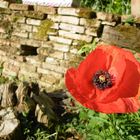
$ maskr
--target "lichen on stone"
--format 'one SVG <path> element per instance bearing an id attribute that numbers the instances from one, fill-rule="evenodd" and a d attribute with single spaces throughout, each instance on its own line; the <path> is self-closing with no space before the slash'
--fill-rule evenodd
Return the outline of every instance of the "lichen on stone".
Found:
<path id="1" fill-rule="evenodd" d="M 23 15 L 28 18 L 40 19 L 41 20 L 45 18 L 45 15 L 43 13 L 36 11 L 25 11 L 24 10 Z"/>
<path id="2" fill-rule="evenodd" d="M 13 27 L 12 23 L 8 20 L 1 20 L 0 23 L 0 27 L 4 29 L 7 35 L 7 38 L 10 38 L 13 31 Z"/>
<path id="3" fill-rule="evenodd" d="M 42 24 L 38 27 L 38 31 L 35 35 L 36 37 L 40 39 L 41 38 L 42 38 L 46 37 L 48 32 L 52 31 L 54 29 L 51 29 L 51 25 L 52 27 L 54 23 L 53 22 L 53 21 L 46 19 L 48 20 L 44 20 L 40 23 Z"/>
<path id="4" fill-rule="evenodd" d="M 11 10 L 9 9 L 1 8 L 0 6 L 0 14 L 11 14 Z"/>
<path id="5" fill-rule="evenodd" d="M 14 15 L 11 17 L 11 21 L 14 23 L 15 23 L 19 20 L 23 18 L 22 16 L 18 15 Z"/>
<path id="6" fill-rule="evenodd" d="M 86 8 L 80 8 L 78 14 L 79 17 L 83 17 L 90 18 L 95 17 L 95 12 L 88 8 L 84 9 Z"/>

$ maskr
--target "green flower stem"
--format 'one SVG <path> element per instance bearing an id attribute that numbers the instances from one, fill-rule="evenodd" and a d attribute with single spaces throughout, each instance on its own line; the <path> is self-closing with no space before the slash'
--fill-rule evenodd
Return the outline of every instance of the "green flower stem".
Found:
<path id="1" fill-rule="evenodd" d="M 115 133 L 119 140 L 125 140 L 123 138 L 119 133 L 116 127 L 115 118 L 115 114 L 109 114 L 108 117 L 109 115 L 109 119 L 113 128 Z"/>

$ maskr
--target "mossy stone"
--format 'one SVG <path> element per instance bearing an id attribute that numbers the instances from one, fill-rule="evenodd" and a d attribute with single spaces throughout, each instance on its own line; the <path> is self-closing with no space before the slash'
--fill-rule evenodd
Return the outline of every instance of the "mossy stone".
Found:
<path id="1" fill-rule="evenodd" d="M 38 27 L 38 32 L 35 34 L 37 38 L 40 38 L 38 39 L 46 37 L 48 32 L 50 32 L 54 29 L 51 29 L 51 26 L 53 26 L 54 22 L 50 20 L 44 20 L 40 23 L 42 24 Z"/>
<path id="2" fill-rule="evenodd" d="M 24 11 L 23 14 L 24 16 L 29 18 L 40 19 L 40 20 L 45 18 L 45 14 L 41 13 L 42 12 L 32 11 Z"/>

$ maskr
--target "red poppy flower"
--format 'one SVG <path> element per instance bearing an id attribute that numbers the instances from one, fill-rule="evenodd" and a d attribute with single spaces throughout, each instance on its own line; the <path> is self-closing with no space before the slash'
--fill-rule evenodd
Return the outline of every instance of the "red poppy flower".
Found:
<path id="1" fill-rule="evenodd" d="M 91 109 L 99 112 L 108 113 L 120 113 L 137 112 L 140 107 L 140 99 L 139 101 L 140 95 L 140 65 L 134 57 L 129 51 L 119 48 L 115 46 L 99 46 L 86 57 L 86 59 L 81 62 L 77 69 L 71 68 L 66 72 L 65 79 L 66 86 L 71 94 L 72 95 L 74 96 L 77 101 L 78 101 L 84 106 Z"/>

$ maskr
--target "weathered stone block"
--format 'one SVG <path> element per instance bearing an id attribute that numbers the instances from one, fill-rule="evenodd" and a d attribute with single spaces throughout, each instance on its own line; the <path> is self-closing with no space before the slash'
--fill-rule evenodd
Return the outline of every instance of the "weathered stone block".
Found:
<path id="1" fill-rule="evenodd" d="M 41 45 L 41 41 L 36 40 L 32 39 L 21 39 L 20 42 L 21 44 L 26 45 L 27 45 L 35 47 L 40 47 Z"/>
<path id="2" fill-rule="evenodd" d="M 48 19 L 50 19 L 55 22 L 61 22 L 73 24 L 78 25 L 79 23 L 79 18 L 71 16 L 67 16 L 53 15 L 48 15 Z"/>
<path id="3" fill-rule="evenodd" d="M 88 36 L 84 35 L 76 34 L 62 30 L 59 30 L 59 35 L 67 38 L 78 40 L 84 41 L 88 43 L 92 42 L 92 38 L 93 40 L 92 36 Z"/>
<path id="4" fill-rule="evenodd" d="M 24 17 L 18 17 L 16 20 L 17 23 L 25 23 L 26 18 Z"/>
<path id="5" fill-rule="evenodd" d="M 87 35 L 96 36 L 94 37 L 98 36 L 98 29 L 96 28 L 87 28 L 85 32 Z"/>
<path id="6" fill-rule="evenodd" d="M 42 68 L 43 68 L 57 72 L 61 73 L 65 73 L 66 72 L 66 68 L 59 66 L 46 63 L 42 63 Z"/>
<path id="7" fill-rule="evenodd" d="M 59 61 L 61 61 L 53 57 L 47 57 L 45 60 L 45 62 L 51 64 L 55 65 L 59 65 Z"/>
<path id="8" fill-rule="evenodd" d="M 56 8 L 52 7 L 49 7 L 37 5 L 35 6 L 34 7 L 35 11 L 41 12 L 47 14 L 56 14 Z"/>
<path id="9" fill-rule="evenodd" d="M 38 54 L 48 56 L 52 50 L 49 48 L 45 47 L 41 47 L 37 49 L 37 52 Z"/>
<path id="10" fill-rule="evenodd" d="M 65 53 L 64 56 L 64 60 L 70 61 L 69 60 L 76 62 L 78 62 L 78 63 L 84 58 L 82 57 L 81 56 L 70 53 Z"/>
<path id="11" fill-rule="evenodd" d="M 25 24 L 21 24 L 20 27 L 21 30 L 25 31 L 32 32 L 32 26 L 30 25 Z"/>
<path id="12" fill-rule="evenodd" d="M 26 60 L 24 56 L 20 56 L 16 55 L 17 56 L 13 56 L 12 59 L 14 59 L 18 61 L 19 62 L 25 62 Z"/>
<path id="13" fill-rule="evenodd" d="M 19 72 L 18 76 L 19 80 L 26 81 L 30 81 L 37 80 L 41 77 L 40 76 L 38 73 L 28 72 L 30 71 L 25 71 L 21 69 Z"/>
<path id="14" fill-rule="evenodd" d="M 10 41 L 8 40 L 6 40 L 2 38 L 0 38 L 0 45 L 4 46 L 9 46 L 10 45 Z M 2 46 L 0 46 L 0 47 L 1 47 Z"/>
<path id="15" fill-rule="evenodd" d="M 61 44 L 57 43 L 53 43 L 54 49 L 55 50 L 61 51 L 64 52 L 68 52 L 70 48 L 70 46 L 68 45 Z"/>
<path id="16" fill-rule="evenodd" d="M 44 88 L 48 91 L 46 92 L 53 92 L 55 91 L 51 89 L 53 89 L 53 86 L 52 85 L 40 80 L 37 80 L 38 83 L 40 87 L 46 87 Z"/>
<path id="17" fill-rule="evenodd" d="M 5 28 L 0 27 L 0 33 L 6 33 L 6 32 Z"/>
<path id="18" fill-rule="evenodd" d="M 45 15 L 42 13 L 35 11 L 25 11 L 21 14 L 24 14 L 22 15 L 28 18 L 39 19 L 40 19 L 40 20 L 45 18 Z"/>
<path id="19" fill-rule="evenodd" d="M 41 68 L 37 68 L 37 73 L 46 74 L 50 74 L 48 70 Z"/>
<path id="20" fill-rule="evenodd" d="M 16 41 L 11 41 L 10 45 L 13 47 L 17 48 L 17 49 L 21 47 L 21 46 L 20 42 Z"/>
<path id="21" fill-rule="evenodd" d="M 137 51 L 140 50 L 139 47 L 140 49 L 139 37 L 140 39 L 140 31 L 139 29 L 135 27 L 129 26 L 119 25 L 121 26 L 117 26 L 114 28 L 109 26 L 105 26 L 104 29 L 102 36 L 102 40 L 106 43 L 113 44 L 111 45 L 116 45 L 121 47 L 133 49 Z"/>
<path id="22" fill-rule="evenodd" d="M 37 40 L 38 38 L 39 37 L 35 37 L 37 36 L 33 33 L 29 33 L 29 39 L 33 39 Z"/>
<path id="23" fill-rule="evenodd" d="M 61 60 L 59 61 L 60 65 L 60 66 L 68 68 L 73 66 L 69 63 L 70 62 L 65 60 Z"/>
<path id="24" fill-rule="evenodd" d="M 21 70 L 23 70 L 25 72 L 30 72 L 35 73 L 37 71 L 37 67 L 32 65 L 30 65 L 26 63 L 21 63 Z"/>
<path id="25" fill-rule="evenodd" d="M 70 53 L 77 54 L 78 53 L 78 49 L 76 48 L 71 48 L 70 51 Z"/>
<path id="26" fill-rule="evenodd" d="M 59 23 L 53 23 L 53 25 L 49 28 L 54 29 L 59 29 Z"/>
<path id="27" fill-rule="evenodd" d="M 48 36 L 40 37 L 35 33 L 31 33 L 33 32 L 29 33 L 29 38 L 32 39 L 40 41 L 47 41 L 48 40 Z"/>
<path id="28" fill-rule="evenodd" d="M 6 7 L 5 6 L 3 7 L 4 8 L 0 7 L 0 14 L 7 14 L 10 15 L 11 14 L 11 10 L 9 8 L 6 8 L 7 6 Z M 2 20 L 2 17 L 0 17 L 0 20 Z M 1 5 L 2 6 L 2 5 Z M 5 7 L 5 8 L 4 7 Z"/>
<path id="29" fill-rule="evenodd" d="M 50 41 L 45 42 L 47 41 L 43 42 L 42 41 L 41 47 L 45 47 L 50 48 L 52 49 L 53 47 L 53 43 L 54 42 Z"/>
<path id="30" fill-rule="evenodd" d="M 70 31 L 74 33 L 84 33 L 85 28 L 82 26 L 78 26 L 70 24 L 64 23 L 60 23 L 60 24 L 59 28 L 65 30 Z"/>
<path id="31" fill-rule="evenodd" d="M 71 39 L 68 39 L 61 37 L 49 36 L 49 39 L 52 41 L 60 43 L 65 44 L 71 45 L 72 41 Z"/>
<path id="32" fill-rule="evenodd" d="M 21 131 L 20 122 L 15 114 L 15 109 L 14 111 L 13 107 L 9 107 L 7 106 L 12 106 L 14 105 L 13 96 L 13 92 L 9 91 L 11 90 L 10 86 L 6 85 L 4 88 L 4 92 L 1 93 L 5 95 L 1 95 L 2 101 L 1 99 L 2 104 L 1 102 L 2 109 L 0 111 L 0 117 L 2 121 L 0 125 L 0 128 L 3 128 L 0 133 L 0 138 L 1 140 L 6 139 L 4 140 L 9 139 L 9 140 L 16 139 L 21 139 L 22 136 Z M 8 94 L 9 93 L 11 94 Z"/>
<path id="33" fill-rule="evenodd" d="M 3 52 L 4 51 L 9 55 L 17 54 L 18 50 L 17 48 L 10 46 L 6 45 L 2 45 L 2 47 L 0 44 L 0 48 Z"/>
<path id="34" fill-rule="evenodd" d="M 12 58 L 10 58 L 6 61 L 12 65 L 19 66 L 20 66 L 21 63 L 16 60 L 10 59 Z"/>
<path id="35" fill-rule="evenodd" d="M 7 37 L 10 37 L 5 33 L 0 33 L 0 38 L 3 39 L 7 39 Z"/>
<path id="36" fill-rule="evenodd" d="M 48 83 L 52 85 L 58 82 L 58 78 L 53 75 L 49 74 L 48 75 L 44 75 L 41 77 L 41 81 L 47 82 Z"/>
<path id="37" fill-rule="evenodd" d="M 67 8 L 61 7 L 59 8 L 58 9 L 58 14 L 61 15 L 69 15 L 73 16 L 82 17 L 90 18 L 94 15 L 96 14 L 90 9 L 82 8 Z"/>
<path id="38" fill-rule="evenodd" d="M 29 9 L 29 5 L 19 4 L 11 3 L 13 4 L 10 4 L 9 8 L 13 10 L 27 11 Z"/>
<path id="39" fill-rule="evenodd" d="M 29 38 L 34 40 L 41 41 L 48 41 L 48 35 L 44 35 L 44 36 L 37 33 L 38 32 L 35 32 L 31 33 L 33 32 L 29 33 Z"/>
<path id="40" fill-rule="evenodd" d="M 96 27 L 96 28 L 100 27 L 101 23 L 102 22 L 96 19 L 92 19 L 80 18 L 80 25 L 83 25 L 87 27 Z"/>
<path id="41" fill-rule="evenodd" d="M 33 32 L 38 32 L 38 26 L 33 26 Z"/>
<path id="42" fill-rule="evenodd" d="M 9 2 L 5 1 L 0 1 L 0 8 L 8 8 Z"/>
<path id="43" fill-rule="evenodd" d="M 115 26 L 116 24 L 116 22 L 112 22 L 102 21 L 103 26 L 104 25 Z"/>
<path id="44" fill-rule="evenodd" d="M 54 51 L 54 52 L 49 54 L 49 56 L 55 58 L 59 59 L 63 59 L 63 52 L 58 51 Z"/>
<path id="45" fill-rule="evenodd" d="M 34 19 L 28 18 L 27 18 L 26 22 L 27 24 L 39 26 L 41 24 L 41 20 Z"/>
<path id="46" fill-rule="evenodd" d="M 28 38 L 28 34 L 29 36 L 28 32 L 13 32 L 12 35 L 25 38 Z"/>
<path id="47" fill-rule="evenodd" d="M 115 22 L 120 21 L 121 17 L 117 15 L 107 13 L 103 12 L 99 12 L 95 13 L 97 14 L 97 19 L 105 21 L 108 21 L 110 22 L 117 21 Z"/>
<path id="48" fill-rule="evenodd" d="M 58 30 L 54 29 L 49 31 L 48 30 L 47 35 L 51 35 L 56 36 L 58 35 Z"/>
<path id="49" fill-rule="evenodd" d="M 8 76 L 12 77 L 10 76 L 14 77 L 17 77 L 18 74 L 16 72 L 9 70 L 11 69 L 6 69 L 4 68 L 2 72 L 2 75 L 7 77 Z"/>
<path id="50" fill-rule="evenodd" d="M 38 67 L 41 66 L 41 62 L 39 58 L 37 57 L 39 56 L 26 56 L 26 59 L 27 63 L 31 64 Z"/>
<path id="51" fill-rule="evenodd" d="M 49 75 L 49 74 L 53 75 L 58 78 L 60 78 L 58 79 L 62 78 L 63 74 L 56 72 L 43 68 L 37 68 L 37 72 L 43 74 L 47 75 L 45 74 Z"/>
<path id="52" fill-rule="evenodd" d="M 11 71 L 15 73 L 18 73 L 20 69 L 19 66 L 14 65 L 7 62 L 5 62 L 4 65 L 3 65 L 5 70 Z"/>
<path id="53" fill-rule="evenodd" d="M 0 50 L 0 56 L 6 56 L 6 52 L 2 50 Z"/>
<path id="54" fill-rule="evenodd" d="M 1 64 L 8 60 L 7 56 L 3 56 L 5 55 L 1 56 L 0 54 L 0 62 Z"/>

